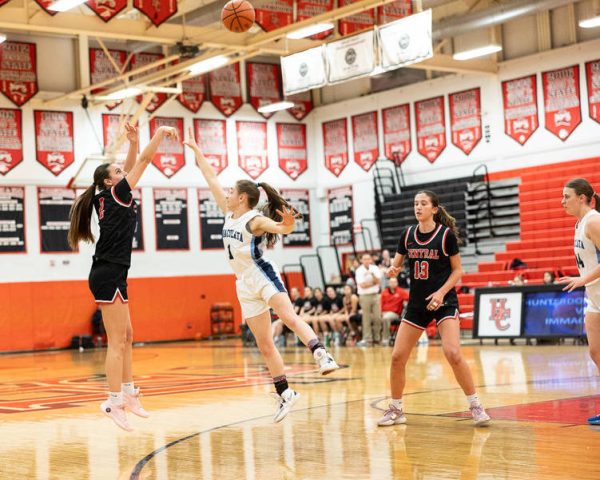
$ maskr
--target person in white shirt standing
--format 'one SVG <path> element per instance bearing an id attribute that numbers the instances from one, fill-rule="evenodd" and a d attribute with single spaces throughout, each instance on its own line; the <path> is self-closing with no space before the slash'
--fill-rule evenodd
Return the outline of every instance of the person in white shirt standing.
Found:
<path id="1" fill-rule="evenodd" d="M 363 338 L 356 346 L 368 346 L 376 342 L 381 342 L 382 324 L 380 301 L 380 288 L 382 273 L 380 269 L 373 264 L 371 255 L 365 252 L 361 257 L 361 266 L 356 269 L 356 277 L 357 290 L 362 312 L 362 320 Z"/>

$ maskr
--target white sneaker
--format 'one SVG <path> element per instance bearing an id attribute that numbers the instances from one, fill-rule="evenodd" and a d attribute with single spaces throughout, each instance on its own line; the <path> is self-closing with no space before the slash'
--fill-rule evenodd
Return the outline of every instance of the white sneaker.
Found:
<path id="1" fill-rule="evenodd" d="M 470 408 L 471 413 L 476 426 L 486 426 L 490 424 L 491 419 L 485 411 L 483 407 L 480 403 L 472 402 Z"/>
<path id="2" fill-rule="evenodd" d="M 313 354 L 313 355 L 319 366 L 319 373 L 322 375 L 326 375 L 340 368 L 335 361 L 331 355 L 323 348 L 318 348 Z"/>
<path id="3" fill-rule="evenodd" d="M 277 423 L 284 419 L 287 415 L 300 396 L 301 395 L 288 387 L 281 395 L 276 397 L 279 403 L 278 408 L 274 417 L 274 422 Z"/>
<path id="4" fill-rule="evenodd" d="M 103 413 L 114 421 L 116 425 L 126 431 L 130 432 L 134 430 L 129 423 L 126 416 L 125 409 L 124 405 L 113 405 L 110 400 L 106 400 L 101 404 L 100 408 Z"/>

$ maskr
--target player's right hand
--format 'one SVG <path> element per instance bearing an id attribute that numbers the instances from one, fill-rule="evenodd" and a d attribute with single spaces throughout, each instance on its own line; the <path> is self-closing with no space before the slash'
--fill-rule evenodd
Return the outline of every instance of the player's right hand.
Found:
<path id="1" fill-rule="evenodd" d="M 386 276 L 389 278 L 396 277 L 398 276 L 400 272 L 400 268 L 392 265 L 392 266 L 389 267 L 386 272 Z"/>
<path id="2" fill-rule="evenodd" d="M 182 143 L 194 150 L 199 150 L 199 147 L 195 139 L 193 129 L 192 127 L 189 127 L 188 135 L 188 139 Z"/>

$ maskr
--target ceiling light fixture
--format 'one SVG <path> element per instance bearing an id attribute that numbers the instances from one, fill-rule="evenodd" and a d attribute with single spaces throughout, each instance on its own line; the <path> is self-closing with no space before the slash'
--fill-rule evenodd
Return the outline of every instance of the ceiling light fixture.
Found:
<path id="1" fill-rule="evenodd" d="M 59 0 L 48 6 L 48 9 L 53 11 L 62 12 L 67 11 L 79 5 L 83 4 L 87 0 Z"/>
<path id="2" fill-rule="evenodd" d="M 502 46 L 491 44 L 493 45 L 488 45 L 461 52 L 455 53 L 452 59 L 461 61 L 468 60 L 496 53 L 502 50 Z"/>
<path id="3" fill-rule="evenodd" d="M 191 65 L 188 69 L 192 75 L 198 75 L 204 73 L 214 70 L 225 65 L 229 62 L 230 58 L 225 55 L 219 55 L 214 57 L 208 58 Z"/>
<path id="4" fill-rule="evenodd" d="M 291 108 L 295 105 L 294 102 L 286 101 L 282 101 L 280 102 L 273 103 L 266 105 L 262 106 L 258 108 L 258 113 L 270 113 Z"/>
<path id="5" fill-rule="evenodd" d="M 579 21 L 579 27 L 584 28 L 592 28 L 599 27 L 600 25 L 600 16 L 596 16 L 594 17 Z"/>
<path id="6" fill-rule="evenodd" d="M 305 38 L 333 29 L 334 25 L 331 23 L 325 22 L 327 23 L 319 23 L 305 27 L 287 34 L 287 39 L 300 39 Z"/>
<path id="7" fill-rule="evenodd" d="M 128 98 L 137 96 L 143 93 L 142 88 L 134 87 L 128 87 L 121 90 L 102 96 L 96 96 L 97 99 L 104 100 L 122 100 Z"/>

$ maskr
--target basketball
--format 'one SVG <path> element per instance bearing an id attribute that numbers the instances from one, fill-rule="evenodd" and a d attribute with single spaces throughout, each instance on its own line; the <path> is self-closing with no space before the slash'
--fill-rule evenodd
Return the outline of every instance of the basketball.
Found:
<path id="1" fill-rule="evenodd" d="M 221 20 L 226 29 L 235 33 L 240 33 L 248 31 L 254 23 L 255 19 L 255 10 L 251 3 L 245 0 L 230 0 L 223 8 L 221 12 Z"/>

